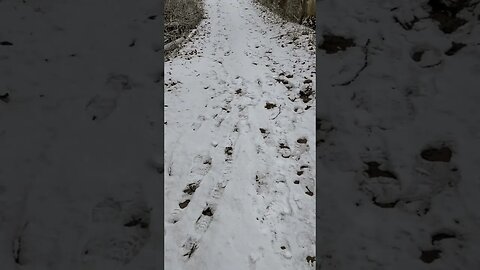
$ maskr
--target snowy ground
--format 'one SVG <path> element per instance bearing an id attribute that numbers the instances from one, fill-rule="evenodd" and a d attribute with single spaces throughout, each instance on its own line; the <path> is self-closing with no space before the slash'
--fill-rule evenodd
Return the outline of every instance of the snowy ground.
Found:
<path id="1" fill-rule="evenodd" d="M 375 269 L 480 269 L 480 214 L 479 209 L 480 175 L 478 171 L 480 160 L 480 95 L 478 79 L 480 75 L 479 24 L 479 1 L 453 1 L 468 6 L 447 8 L 438 1 L 367 0 L 360 3 L 330 0 L 317 1 L 317 32 L 319 49 L 317 53 L 318 90 L 317 95 L 317 137 L 318 215 L 317 220 L 318 242 L 317 261 L 322 270 Z"/>
<path id="2" fill-rule="evenodd" d="M 48 0 L 29 1 L 1 0 L 0 5 L 0 259 L 0 269 L 64 270 L 69 269 L 161 269 L 160 251 L 161 239 L 161 179 L 152 156 L 162 156 L 161 128 L 162 98 L 161 84 L 162 60 L 161 3 L 155 0 L 127 1 L 98 1 Z"/>
<path id="3" fill-rule="evenodd" d="M 315 63 L 314 32 L 303 27 L 282 21 L 249 0 L 229 1 L 205 0 L 206 18 L 199 26 L 196 36 L 174 57 L 165 63 L 165 265 L 165 269 L 202 270 L 218 269 L 267 270 L 314 269 L 315 251 Z"/>

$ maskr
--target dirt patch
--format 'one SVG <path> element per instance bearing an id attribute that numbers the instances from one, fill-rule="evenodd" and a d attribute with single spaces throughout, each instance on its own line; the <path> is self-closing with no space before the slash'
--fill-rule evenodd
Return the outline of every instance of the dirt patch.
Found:
<path id="1" fill-rule="evenodd" d="M 439 232 L 432 235 L 431 240 L 432 245 L 433 245 L 437 242 L 445 239 L 449 239 L 456 238 L 456 235 L 454 233 L 446 232 Z"/>
<path id="2" fill-rule="evenodd" d="M 271 103 L 267 102 L 265 106 L 266 109 L 272 109 L 276 107 L 276 104 L 275 103 Z"/>
<path id="3" fill-rule="evenodd" d="M 431 263 L 437 259 L 439 259 L 440 258 L 441 250 L 435 249 L 431 249 L 433 250 L 422 250 L 422 252 L 420 258 L 424 263 Z"/>
<path id="4" fill-rule="evenodd" d="M 369 162 L 364 163 L 369 167 L 363 172 L 367 173 L 368 177 L 370 178 L 383 177 L 397 179 L 396 175 L 393 173 L 389 171 L 380 169 L 379 167 L 381 164 L 377 162 L 373 161 Z"/>
<path id="5" fill-rule="evenodd" d="M 2 41 L 1 43 L 0 41 L 0 45 L 3 46 L 13 46 L 13 43 L 12 43 L 8 41 Z"/>
<path id="6" fill-rule="evenodd" d="M 233 153 L 233 148 L 231 147 L 225 147 L 225 154 L 229 156 L 231 156 Z"/>
<path id="7" fill-rule="evenodd" d="M 452 156 L 452 152 L 450 148 L 446 147 L 443 147 L 439 148 L 430 148 L 426 149 L 421 152 L 421 157 L 424 159 L 428 161 L 435 162 L 448 162 L 450 161 Z"/>
<path id="8" fill-rule="evenodd" d="M 0 95 L 0 100 L 6 103 L 9 103 L 10 101 L 10 97 L 9 93 L 5 93 L 5 94 Z"/>
<path id="9" fill-rule="evenodd" d="M 467 20 L 457 17 L 458 13 L 466 8 L 471 6 L 471 0 L 448 1 L 436 0 L 429 0 L 428 5 L 430 8 L 429 17 L 438 23 L 438 26 L 441 31 L 448 34 L 452 33 L 462 26 L 467 23 Z"/>
<path id="10" fill-rule="evenodd" d="M 281 149 L 289 149 L 291 148 L 283 143 L 280 143 L 279 146 Z"/>
<path id="11" fill-rule="evenodd" d="M 299 138 L 297 141 L 297 143 L 302 144 L 306 144 L 307 143 L 307 139 L 305 138 Z"/>
<path id="12" fill-rule="evenodd" d="M 134 227 L 138 226 L 143 229 L 145 229 L 149 227 L 149 225 L 148 221 L 144 221 L 143 218 L 139 217 L 132 217 L 128 222 L 123 225 L 126 227 Z"/>
<path id="13" fill-rule="evenodd" d="M 186 200 L 183 202 L 179 203 L 179 207 L 182 209 L 183 209 L 187 207 L 190 201 L 191 200 Z"/>
<path id="14" fill-rule="evenodd" d="M 213 212 L 211 208 L 209 207 L 208 207 L 202 211 L 202 215 L 209 216 L 213 216 Z"/>
<path id="15" fill-rule="evenodd" d="M 223 107 L 221 108 L 224 112 L 225 111 L 228 113 L 230 113 L 230 110 L 227 108 Z"/>
<path id="16" fill-rule="evenodd" d="M 329 34 L 325 35 L 323 35 L 323 42 L 319 47 L 319 49 L 323 50 L 328 54 L 334 54 L 340 51 L 344 51 L 348 48 L 350 47 L 354 47 L 356 45 L 353 39 L 335 35 Z"/>
<path id="17" fill-rule="evenodd" d="M 421 61 L 423 56 L 425 52 L 424 50 L 416 50 L 418 51 L 414 51 L 411 56 L 412 60 L 416 61 L 414 62 L 419 62 Z"/>
<path id="18" fill-rule="evenodd" d="M 195 192 L 199 185 L 198 183 L 191 183 L 186 186 L 186 188 L 182 191 L 185 193 L 189 195 L 191 195 Z"/>
<path id="19" fill-rule="evenodd" d="M 467 45 L 463 43 L 452 42 L 452 44 L 450 48 L 445 52 L 445 55 L 449 56 L 453 56 L 454 55 L 459 51 Z"/>
<path id="20" fill-rule="evenodd" d="M 310 85 L 305 89 L 300 91 L 299 94 L 299 98 L 303 100 L 304 103 L 308 103 L 311 99 L 312 101 L 313 90 Z"/>

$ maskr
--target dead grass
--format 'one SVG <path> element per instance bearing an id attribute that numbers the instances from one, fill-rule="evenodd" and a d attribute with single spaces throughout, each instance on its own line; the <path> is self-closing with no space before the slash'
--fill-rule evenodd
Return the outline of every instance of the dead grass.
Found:
<path id="1" fill-rule="evenodd" d="M 164 40 L 165 44 L 175 40 L 187 34 L 192 30 L 195 29 L 202 19 L 204 12 L 203 8 L 203 4 L 201 0 L 165 0 L 165 4 L 164 13 L 165 17 Z"/>
<path id="2" fill-rule="evenodd" d="M 308 0 L 257 0 L 257 2 L 268 8 L 273 12 L 279 15 L 285 19 L 289 21 L 305 25 L 315 30 L 315 15 L 314 6 L 308 4 Z"/>

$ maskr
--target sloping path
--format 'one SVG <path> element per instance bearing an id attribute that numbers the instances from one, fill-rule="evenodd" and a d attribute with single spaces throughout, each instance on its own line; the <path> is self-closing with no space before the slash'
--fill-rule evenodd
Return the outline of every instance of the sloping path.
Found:
<path id="1" fill-rule="evenodd" d="M 315 68 L 314 32 L 304 27 L 284 22 L 249 0 L 231 1 L 205 0 L 206 19 L 199 26 L 197 35 L 172 59 L 165 63 L 165 269 L 314 269 L 315 241 Z"/>

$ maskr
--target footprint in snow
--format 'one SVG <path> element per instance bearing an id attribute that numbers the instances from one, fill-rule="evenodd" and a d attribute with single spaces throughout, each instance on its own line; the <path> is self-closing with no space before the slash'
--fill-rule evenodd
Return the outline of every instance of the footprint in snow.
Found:
<path id="1" fill-rule="evenodd" d="M 82 262 L 89 266 L 91 262 L 94 265 L 101 261 L 105 261 L 115 262 L 121 264 L 127 264 L 138 255 L 150 238 L 150 214 L 152 209 L 148 207 L 144 201 L 140 199 L 118 200 L 110 196 L 99 202 L 93 207 L 91 218 L 96 230 L 90 232 L 82 249 Z"/>
<path id="2" fill-rule="evenodd" d="M 212 189 L 210 193 L 210 197 L 216 200 L 217 200 L 222 197 L 223 194 L 227 184 L 229 180 L 227 179 L 222 182 L 217 183 L 213 189 Z"/>
<path id="3" fill-rule="evenodd" d="M 284 158 L 290 158 L 292 153 L 291 149 L 290 148 L 286 143 L 287 142 L 280 142 L 278 147 L 278 151 L 280 155 Z"/>
<path id="4" fill-rule="evenodd" d="M 122 74 L 111 73 L 108 77 L 106 83 L 109 88 L 115 91 L 122 92 L 132 89 L 132 85 L 129 76 Z"/>
<path id="5" fill-rule="evenodd" d="M 269 174 L 267 173 L 257 172 L 256 176 L 255 177 L 255 187 L 257 195 L 262 195 L 268 192 L 268 185 L 267 180 L 269 176 Z"/>
<path id="6" fill-rule="evenodd" d="M 199 241 L 196 237 L 190 236 L 189 236 L 182 246 L 182 256 L 183 256 L 185 260 L 189 260 L 193 255 L 198 248 L 199 246 Z"/>
<path id="7" fill-rule="evenodd" d="M 93 208 L 91 215 L 92 222 L 98 224 L 109 224 L 122 225 L 125 227 L 133 227 L 137 226 L 144 229 L 148 228 L 150 221 L 150 216 L 151 208 L 149 208 L 143 200 L 117 200 L 111 197 L 109 197 L 97 203 Z"/>
<path id="8" fill-rule="evenodd" d="M 265 139 L 266 139 L 270 133 L 267 129 L 263 128 L 259 128 L 259 130 L 264 140 Z"/>
<path id="9" fill-rule="evenodd" d="M 197 232 L 201 234 L 205 233 L 208 229 L 213 219 L 213 216 L 215 212 L 216 208 L 214 204 L 207 204 L 205 208 L 203 209 L 201 214 L 198 218 L 195 223 L 195 228 Z"/>
<path id="10" fill-rule="evenodd" d="M 225 161 L 230 162 L 232 161 L 233 149 L 234 148 L 230 146 L 226 146 L 224 151 L 225 155 L 226 156 Z"/>
<path id="11" fill-rule="evenodd" d="M 103 120 L 110 116 L 115 110 L 117 106 L 117 99 L 116 97 L 100 95 L 96 95 L 96 96 L 92 98 L 88 101 L 86 105 L 86 109 L 87 113 L 93 121 L 98 120 Z"/>
<path id="12" fill-rule="evenodd" d="M 180 208 L 181 209 L 185 209 L 189 204 L 195 192 L 198 188 L 200 186 L 201 180 L 198 180 L 198 181 L 190 183 L 186 185 L 182 192 L 182 197 L 179 202 L 178 205 Z M 175 223 L 179 220 L 177 219 L 174 223 Z"/>
<path id="13" fill-rule="evenodd" d="M 313 267 L 315 266 L 316 258 L 315 256 L 306 256 L 306 261 L 308 264 L 308 265 Z"/>
<path id="14" fill-rule="evenodd" d="M 375 205 L 382 208 L 392 208 L 396 206 L 399 200 L 401 191 L 401 183 L 396 174 L 390 167 L 388 160 L 369 160 L 364 162 L 364 170 L 359 177 L 359 181 L 358 183 L 361 191 L 365 194 L 370 197 L 371 202 Z"/>
<path id="15" fill-rule="evenodd" d="M 298 159 L 305 153 L 309 152 L 310 148 L 308 141 L 306 137 L 302 137 L 296 140 L 294 154 Z"/>
<path id="16" fill-rule="evenodd" d="M 182 191 L 182 195 L 178 202 L 178 207 L 174 209 L 169 218 L 169 222 L 173 224 L 177 223 L 182 217 L 184 209 L 186 209 L 190 203 L 197 189 L 199 188 L 204 176 L 209 172 L 212 166 L 212 160 L 211 156 L 207 155 L 197 155 L 194 159 L 192 168 L 190 174 L 199 180 L 191 182 L 186 185 Z"/>
<path id="17" fill-rule="evenodd" d="M 273 247 L 276 252 L 280 254 L 285 258 L 287 259 L 291 259 L 292 258 L 292 254 L 290 244 L 288 240 L 285 237 L 281 236 L 280 235 L 273 243 Z M 279 233 L 275 234 L 278 235 L 278 234 Z"/>
<path id="18" fill-rule="evenodd" d="M 194 157 L 193 162 L 192 169 L 191 167 L 190 173 L 195 174 L 201 176 L 205 176 L 210 170 L 212 166 L 212 158 L 210 155 L 206 154 L 199 154 Z"/>
<path id="19" fill-rule="evenodd" d="M 459 170 L 454 161 L 454 152 L 451 146 L 445 143 L 442 143 L 424 147 L 416 157 L 414 167 L 412 173 L 412 179 L 407 185 L 403 194 L 401 207 L 410 212 L 416 212 L 418 216 L 428 213 L 431 201 L 431 199 L 440 193 L 445 192 L 457 186 L 461 179 Z"/>
<path id="20" fill-rule="evenodd" d="M 84 264 L 90 265 L 89 263 L 96 265 L 104 260 L 111 261 L 124 265 L 129 263 L 138 255 L 145 245 L 150 237 L 150 233 L 146 230 L 131 230 L 124 228 L 102 228 L 91 235 L 82 250 L 82 260 Z"/>
<path id="21" fill-rule="evenodd" d="M 192 130 L 194 131 L 198 130 L 201 126 L 202 124 L 198 122 L 194 122 L 192 125 Z"/>

